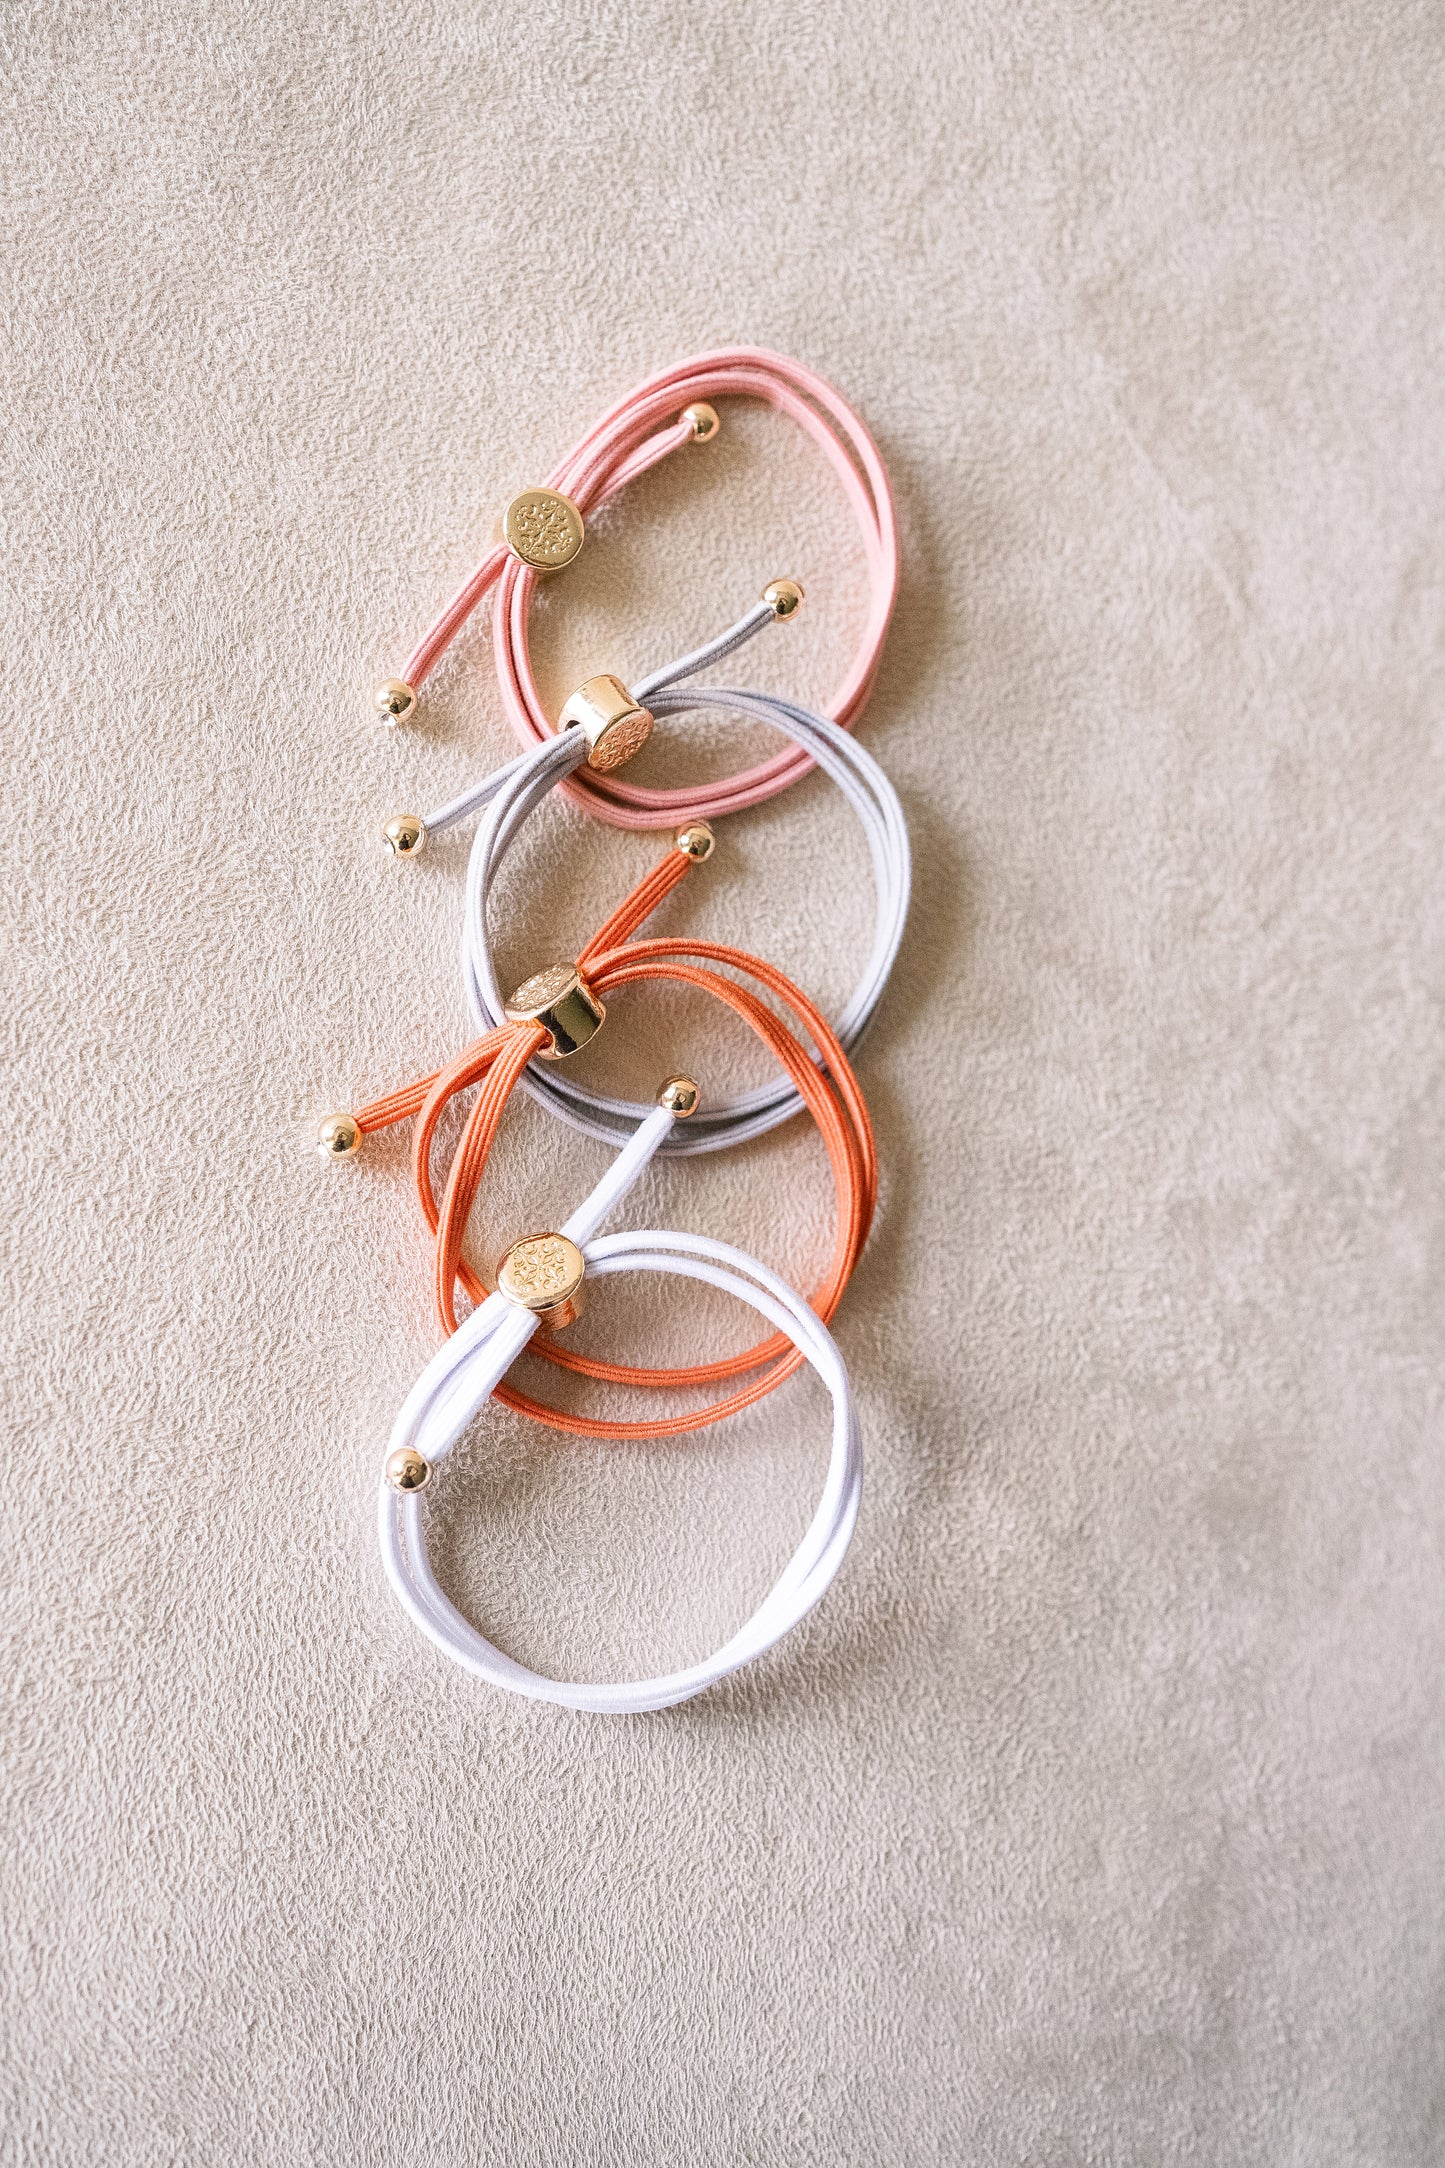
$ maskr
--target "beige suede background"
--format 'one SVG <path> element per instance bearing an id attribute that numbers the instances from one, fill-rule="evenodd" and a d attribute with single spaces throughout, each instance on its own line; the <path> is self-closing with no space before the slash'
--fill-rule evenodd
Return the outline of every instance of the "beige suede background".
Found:
<path id="1" fill-rule="evenodd" d="M 1432 0 L 1197 5 L 441 0 L 11 4 L 2 39 L 8 1055 L 3 2162 L 31 2164 L 1433 2164 L 1445 2156 L 1442 1240 L 1445 20 Z M 795 352 L 836 380 L 874 427 L 899 492 L 904 584 L 866 735 L 903 794 L 917 848 L 916 916 L 861 1065 L 885 1170 L 880 1222 L 838 1321 L 863 1408 L 869 1479 L 857 1541 L 831 1596 L 776 1656 L 694 1705 L 648 1720 L 578 1718 L 486 1693 L 422 1644 L 386 1593 L 373 1540 L 373 1487 L 391 1416 L 436 1339 L 402 1136 L 330 1171 L 309 1150 L 315 1120 L 439 1062 L 468 1036 L 455 953 L 465 839 L 408 868 L 381 862 L 378 822 L 439 800 L 509 752 L 479 625 L 398 737 L 371 726 L 365 700 L 489 541 L 499 508 L 641 374 L 734 340 Z M 438 1487 L 441 1569 L 477 1621 L 533 1663 L 611 1676 L 704 1652 L 755 1602 L 801 1532 L 827 1452 L 824 1397 L 804 1379 L 737 1424 L 651 1450 L 590 1446 L 488 1419 Z M 537 614 L 543 688 L 650 667 L 728 621 L 778 572 L 808 583 L 807 613 L 754 647 L 737 677 L 824 699 L 860 623 L 861 564 L 827 473 L 779 419 L 731 406 L 721 439 L 635 489 Z M 865 854 L 838 799 L 817 779 L 729 827 L 663 921 L 756 947 L 841 1004 L 871 923 Z M 756 1148 L 650 1177 L 627 1216 L 722 1233 L 809 1283 L 831 1240 L 823 1154 L 802 1122 Z M 515 975 L 570 950 L 658 849 L 549 807 L 507 884 Z M 511 1121 L 474 1230 L 479 1257 L 575 1203 L 606 1157 L 525 1108 Z M 676 1061 L 718 1087 L 762 1072 L 717 1015 L 662 998 L 621 1003 L 589 1073 L 647 1090 Z M 580 1330 L 614 1352 L 737 1345 L 735 1314 L 612 1284 Z M 653 778 L 731 766 L 767 734 L 688 724 L 646 757 Z"/>

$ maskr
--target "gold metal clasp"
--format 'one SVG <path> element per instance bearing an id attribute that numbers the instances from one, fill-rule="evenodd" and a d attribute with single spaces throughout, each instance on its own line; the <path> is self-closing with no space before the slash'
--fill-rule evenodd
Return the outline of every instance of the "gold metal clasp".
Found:
<path id="1" fill-rule="evenodd" d="M 559 717 L 558 729 L 580 728 L 588 740 L 587 766 L 605 772 L 619 768 L 639 751 L 651 735 L 654 719 L 650 712 L 639 705 L 625 685 L 615 676 L 604 672 L 587 680 L 565 703 Z"/>
<path id="2" fill-rule="evenodd" d="M 558 963 L 535 974 L 516 988 L 503 1012 L 511 1023 L 538 1023 L 548 1031 L 550 1044 L 540 1050 L 542 1059 L 565 1059 L 586 1044 L 596 1033 L 605 1019 L 606 1009 L 589 988 L 575 964 Z"/>
<path id="3" fill-rule="evenodd" d="M 578 507 L 561 493 L 546 489 L 528 489 L 516 495 L 507 506 L 502 519 L 503 536 L 510 550 L 527 566 L 542 573 L 561 570 L 579 555 L 585 538 L 584 520 Z"/>
<path id="4" fill-rule="evenodd" d="M 585 1261 L 579 1247 L 563 1234 L 543 1233 L 524 1237 L 509 1248 L 498 1265 L 498 1289 L 508 1300 L 533 1313 L 544 1330 L 557 1331 L 571 1324 L 581 1312 Z"/>

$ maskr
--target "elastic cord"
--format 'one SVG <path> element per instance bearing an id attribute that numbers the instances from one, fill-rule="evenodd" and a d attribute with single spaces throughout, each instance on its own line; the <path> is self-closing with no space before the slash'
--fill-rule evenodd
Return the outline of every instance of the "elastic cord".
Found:
<path id="1" fill-rule="evenodd" d="M 491 1685 L 561 1706 L 597 1713 L 643 1713 L 689 1699 L 771 1648 L 819 1601 L 839 1568 L 856 1524 L 862 1485 L 862 1435 L 846 1369 L 832 1337 L 797 1295 L 765 1267 L 728 1246 L 702 1237 L 654 1231 L 589 1239 L 582 1244 L 587 1273 L 594 1279 L 636 1271 L 674 1274 L 713 1286 L 756 1309 L 819 1372 L 833 1402 L 832 1448 L 821 1499 L 804 1537 L 768 1597 L 748 1622 L 708 1659 L 670 1674 L 636 1681 L 594 1684 L 554 1681 L 510 1659 L 482 1636 L 448 1600 L 431 1567 L 425 1536 L 426 1492 L 399 1493 L 383 1475 L 378 1497 L 378 1528 L 384 1571 L 400 1603 L 423 1633 L 454 1661 Z M 411 1449 L 432 1465 L 445 1457 L 536 1330 L 536 1318 L 495 1294 L 473 1314 L 459 1333 L 436 1353 L 406 1400 L 389 1440 L 388 1455 Z M 568 1226 L 599 1220 L 630 1184 L 611 1171 L 612 1193 L 601 1210 L 583 1209 Z M 634 1179 L 649 1155 L 641 1130 L 630 1178 Z"/>
<path id="2" fill-rule="evenodd" d="M 767 721 L 804 748 L 843 794 L 863 829 L 872 868 L 875 896 L 875 933 L 861 979 L 835 1026 L 837 1039 L 849 1051 L 859 1042 L 881 999 L 903 935 L 911 894 L 911 857 L 906 823 L 896 792 L 877 762 L 857 741 L 821 717 L 769 694 L 682 684 L 683 679 L 732 653 L 772 619 L 764 605 L 702 648 L 639 681 L 633 697 L 648 702 L 655 716 L 677 718 L 698 707 Z M 468 864 L 462 950 L 463 978 L 472 1012 L 483 1029 L 502 1023 L 506 1007 L 489 945 L 488 904 L 500 866 L 531 812 L 583 761 L 587 747 L 581 731 L 570 730 L 519 757 L 425 818 L 428 832 L 443 829 L 484 808 Z M 743 1095 L 710 1101 L 694 1120 L 679 1129 L 664 1147 L 670 1156 L 714 1151 L 765 1133 L 797 1114 L 801 1103 L 797 1087 L 784 1075 Z M 522 1079 L 529 1094 L 571 1126 L 603 1142 L 617 1143 L 629 1135 L 648 1110 L 640 1105 L 593 1092 L 565 1072 L 535 1062 Z"/>
<path id="3" fill-rule="evenodd" d="M 752 1028 L 783 1068 L 819 1126 L 830 1158 L 838 1200 L 838 1224 L 830 1270 L 812 1305 L 824 1320 L 833 1315 L 871 1225 L 877 1190 L 876 1157 L 869 1115 L 846 1056 L 824 1019 L 781 971 L 734 948 L 677 937 L 641 941 L 630 938 L 644 917 L 685 874 L 692 862 L 674 850 L 637 887 L 577 959 L 594 994 L 602 996 L 644 979 L 679 980 L 720 1000 Z M 418 1116 L 413 1145 L 413 1176 L 425 1216 L 436 1237 L 435 1303 L 444 1330 L 457 1332 L 456 1285 L 479 1305 L 489 1297 L 486 1285 L 461 1255 L 467 1223 L 507 1099 L 546 1037 L 540 1026 L 507 1022 L 487 1033 L 448 1067 L 360 1110 L 354 1119 L 363 1134 Z M 801 1358 L 774 1337 L 738 1354 L 687 1367 L 640 1369 L 582 1356 L 549 1337 L 534 1350 L 557 1365 L 597 1380 L 650 1389 L 697 1386 L 760 1371 L 749 1384 L 700 1410 L 647 1421 L 623 1422 L 570 1414 L 501 1385 L 498 1395 L 510 1406 L 575 1435 L 654 1439 L 700 1428 L 763 1397 L 792 1373 Z M 452 1096 L 480 1084 L 451 1163 L 440 1205 L 435 1196 L 430 1161 L 437 1122 Z M 815 1057 L 794 1030 L 754 993 L 706 964 L 738 970 L 789 1008 L 818 1050 Z"/>
<path id="4" fill-rule="evenodd" d="M 896 523 L 886 471 L 867 428 L 826 381 L 797 362 L 761 349 L 731 348 L 697 356 L 643 382 L 613 407 L 547 477 L 546 486 L 569 496 L 586 517 L 644 472 L 693 440 L 694 430 L 678 410 L 720 396 L 757 397 L 787 415 L 820 447 L 839 480 L 862 538 L 869 581 L 869 607 L 862 642 L 826 711 L 834 722 L 850 728 L 869 696 L 894 604 L 899 571 Z M 493 613 L 494 658 L 504 711 L 524 747 L 553 735 L 531 670 L 527 621 L 538 576 L 501 544 L 489 553 L 408 658 L 401 676 L 416 691 L 490 588 L 496 586 Z M 658 828 L 735 811 L 770 797 L 808 771 L 809 753 L 798 744 L 751 769 L 715 783 L 668 790 L 646 789 L 591 770 L 567 779 L 566 792 L 598 818 L 626 828 Z"/>

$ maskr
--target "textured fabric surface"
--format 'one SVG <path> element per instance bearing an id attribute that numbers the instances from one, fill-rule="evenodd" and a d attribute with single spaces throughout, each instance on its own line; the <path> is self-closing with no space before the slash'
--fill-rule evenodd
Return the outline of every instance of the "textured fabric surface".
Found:
<path id="1" fill-rule="evenodd" d="M 1139 7 L 425 0 L 11 4 L 3 39 L 4 592 L 9 659 L 6 1033 L 10 1083 L 1 2159 L 26 2163 L 1409 2163 L 1445 2154 L 1441 1556 L 1442 588 L 1445 28 L 1432 0 Z M 364 702 L 489 541 L 497 511 L 633 379 L 692 350 L 745 339 L 822 368 L 872 422 L 897 484 L 906 558 L 899 616 L 864 730 L 905 796 L 918 851 L 917 920 L 861 1063 L 885 1164 L 881 1219 L 838 1323 L 863 1408 L 869 1474 L 857 1544 L 829 1600 L 775 1658 L 694 1706 L 635 1722 L 577 1719 L 483 1692 L 424 1648 L 387 1597 L 374 1547 L 372 1489 L 391 1416 L 435 1339 L 402 1140 L 325 1170 L 308 1147 L 314 1121 L 453 1053 L 467 1032 L 455 951 L 464 845 L 384 865 L 379 820 L 442 797 L 507 752 L 480 628 L 438 676 L 412 733 L 378 732 Z M 806 1378 L 727 1428 L 652 1450 L 596 1448 L 487 1420 L 443 1480 L 439 1566 L 480 1624 L 527 1660 L 600 1676 L 686 1660 L 744 1616 L 799 1535 L 827 1448 L 823 1395 Z M 722 436 L 639 486 L 537 612 L 543 690 L 649 667 L 723 625 L 776 573 L 805 580 L 808 610 L 748 655 L 750 679 L 821 698 L 859 621 L 862 572 L 821 465 L 765 412 L 727 410 Z M 760 949 L 834 1004 L 851 986 L 871 919 L 861 843 L 818 778 L 731 826 L 663 920 Z M 802 1123 L 736 1156 L 654 1171 L 627 1212 L 739 1241 L 805 1284 L 829 1249 L 827 1170 Z M 572 950 L 658 848 L 549 808 L 508 877 L 516 974 Z M 478 1258 L 570 1209 L 605 1162 L 525 1108 L 510 1123 L 473 1232 Z M 584 1055 L 599 1083 L 753 1077 L 743 1034 L 662 995 Z M 736 1315 L 609 1284 L 579 1331 L 616 1353 L 736 1344 Z M 768 748 L 767 733 L 702 724 L 645 757 L 657 782 Z"/>

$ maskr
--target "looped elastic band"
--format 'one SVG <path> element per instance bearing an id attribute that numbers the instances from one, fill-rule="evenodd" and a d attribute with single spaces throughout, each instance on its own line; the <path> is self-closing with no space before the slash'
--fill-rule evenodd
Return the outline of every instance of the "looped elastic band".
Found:
<path id="1" fill-rule="evenodd" d="M 826 709 L 831 721 L 850 728 L 869 697 L 896 596 L 899 563 L 896 522 L 886 471 L 865 425 L 826 381 L 794 361 L 761 349 L 732 348 L 697 356 L 643 382 L 613 407 L 547 477 L 546 487 L 567 497 L 587 516 L 632 481 L 695 438 L 694 426 L 679 410 L 717 396 L 746 396 L 766 401 L 788 416 L 820 447 L 840 482 L 863 541 L 869 581 L 868 617 L 858 651 Z M 536 686 L 528 649 L 528 617 L 538 575 L 503 543 L 489 553 L 408 658 L 401 675 L 414 694 L 494 583 L 494 658 L 503 708 L 523 745 L 542 743 L 554 733 Z M 566 778 L 566 792 L 596 817 L 626 828 L 649 829 L 725 814 L 765 800 L 798 779 L 810 767 L 809 753 L 799 744 L 732 778 L 681 789 L 648 789 L 593 771 Z"/>
<path id="2" fill-rule="evenodd" d="M 875 932 L 861 979 L 833 1029 L 843 1049 L 852 1052 L 878 1006 L 902 940 L 911 894 L 911 856 L 906 822 L 895 790 L 876 760 L 851 735 L 797 705 L 757 692 L 684 684 L 696 673 L 732 654 L 774 620 L 764 604 L 702 648 L 636 682 L 633 693 L 657 717 L 677 718 L 696 708 L 751 716 L 770 724 L 803 748 L 843 794 L 862 827 L 870 855 L 875 897 Z M 491 951 L 488 916 L 490 894 L 503 860 L 531 813 L 585 758 L 586 740 L 571 729 L 520 757 L 425 817 L 428 835 L 445 829 L 484 809 L 469 859 L 463 937 L 463 977 L 472 1013 L 481 1029 L 497 1028 L 505 1021 L 505 1002 Z M 786 1074 L 743 1095 L 706 1101 L 696 1117 L 676 1131 L 663 1148 L 669 1157 L 715 1151 L 766 1133 L 801 1111 L 800 1093 Z M 650 1111 L 646 1106 L 596 1093 L 562 1070 L 533 1062 L 522 1077 L 523 1088 L 548 1110 L 587 1135 L 615 1145 L 626 1139 Z"/>
<path id="3" fill-rule="evenodd" d="M 593 1713 L 638 1713 L 664 1708 L 693 1697 L 775 1645 L 817 1603 L 835 1576 L 852 1536 L 862 1490 L 861 1432 L 845 1365 L 825 1326 L 778 1276 L 734 1248 L 702 1237 L 653 1231 L 593 1238 L 602 1218 L 634 1182 L 664 1136 L 672 1117 L 658 1109 L 562 1232 L 580 1247 L 590 1278 L 640 1271 L 675 1274 L 716 1287 L 756 1309 L 819 1372 L 833 1403 L 832 1447 L 822 1496 L 804 1538 L 766 1600 L 748 1622 L 708 1659 L 677 1672 L 639 1681 L 592 1684 L 554 1681 L 517 1663 L 484 1638 L 449 1601 L 432 1571 L 425 1539 L 426 1502 L 421 1488 L 397 1490 L 383 1473 L 378 1499 L 378 1528 L 384 1569 L 397 1598 L 421 1631 L 451 1659 L 490 1684 L 539 1700 Z M 388 1467 L 399 1457 L 419 1456 L 422 1478 L 447 1455 L 536 1331 L 536 1317 L 495 1293 L 433 1357 L 405 1401 L 389 1441 Z"/>
<path id="4" fill-rule="evenodd" d="M 635 930 L 689 870 L 691 861 L 675 849 L 626 898 L 576 960 L 593 994 L 600 997 L 647 978 L 679 981 L 711 995 L 748 1023 L 783 1068 L 817 1123 L 829 1155 L 838 1201 L 838 1222 L 830 1269 L 811 1306 L 825 1322 L 833 1316 L 871 1226 L 877 1191 L 876 1151 L 867 1108 L 843 1049 L 819 1012 L 780 971 L 743 951 L 683 937 L 634 940 Z M 489 1289 L 461 1254 L 467 1224 L 507 1100 L 547 1036 L 539 1025 L 509 1021 L 487 1033 L 449 1066 L 357 1111 L 353 1121 L 363 1135 L 416 1116 L 411 1170 L 423 1211 L 436 1239 L 435 1307 L 445 1332 L 457 1332 L 456 1287 L 482 1305 Z M 796 1370 L 802 1357 L 775 1335 L 735 1355 L 679 1368 L 636 1368 L 584 1356 L 549 1338 L 538 1342 L 533 1351 L 555 1364 L 595 1380 L 647 1389 L 695 1387 L 761 1371 L 749 1384 L 697 1411 L 652 1420 L 625 1422 L 568 1413 L 501 1384 L 496 1393 L 507 1405 L 571 1434 L 649 1440 L 697 1429 L 757 1402 Z M 480 1085 L 452 1160 L 439 1206 L 431 1174 L 431 1144 L 443 1109 L 456 1093 Z M 813 1041 L 817 1054 L 756 994 L 710 965 L 735 969 L 786 1006 Z M 665 1146 L 665 1129 L 652 1149 Z"/>

